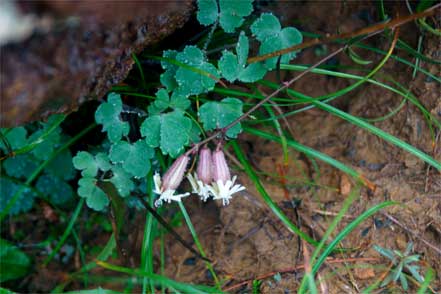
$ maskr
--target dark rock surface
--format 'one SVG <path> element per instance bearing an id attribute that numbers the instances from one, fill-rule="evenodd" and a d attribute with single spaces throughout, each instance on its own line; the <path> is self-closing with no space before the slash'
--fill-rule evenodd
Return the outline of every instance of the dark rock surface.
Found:
<path id="1" fill-rule="evenodd" d="M 48 114 L 74 111 L 84 101 L 102 97 L 111 87 L 124 79 L 133 65 L 131 54 L 136 53 L 156 43 L 184 25 L 191 15 L 193 8 L 191 1 L 98 1 L 83 0 L 79 1 L 45 1 L 24 3 L 25 9 L 50 13 L 53 24 L 49 32 L 44 34 L 35 33 L 25 41 L 14 44 L 8 44 L 0 48 L 0 91 L 1 95 L 0 116 L 0 127 L 10 127 L 45 118 Z"/>

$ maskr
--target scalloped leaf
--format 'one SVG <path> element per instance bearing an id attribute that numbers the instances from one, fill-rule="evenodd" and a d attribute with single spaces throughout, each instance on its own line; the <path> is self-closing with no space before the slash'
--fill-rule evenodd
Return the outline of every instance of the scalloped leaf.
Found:
<path id="1" fill-rule="evenodd" d="M 234 33 L 235 29 L 241 26 L 244 21 L 244 17 L 249 16 L 253 10 L 253 0 L 242 0 L 238 1 L 234 0 L 219 0 L 220 12 L 220 18 L 219 22 L 221 27 L 223 28 L 225 32 L 230 33 Z"/>
<path id="2" fill-rule="evenodd" d="M 50 157 L 52 153 L 59 143 L 61 138 L 61 129 L 62 128 L 58 127 L 49 134 L 37 145 L 32 149 L 31 153 L 37 158 L 42 160 L 46 160 Z M 44 134 L 47 130 L 47 124 L 44 128 L 37 131 L 32 134 L 29 138 L 29 142 L 34 142 Z"/>
<path id="3" fill-rule="evenodd" d="M 1 129 L 0 131 L 8 142 L 12 150 L 16 150 L 21 148 L 25 146 L 28 142 L 26 136 L 27 138 L 27 130 L 23 127 L 16 127 L 6 131 L 5 129 Z M 0 140 L 0 149 L 2 149 L 6 154 L 8 151 L 2 140 Z"/>
<path id="4" fill-rule="evenodd" d="M 49 198 L 51 202 L 57 205 L 62 205 L 68 203 L 73 197 L 73 190 L 71 186 L 63 180 L 56 176 L 52 175 L 44 174 L 38 178 L 36 185 L 36 189 Z"/>
<path id="5" fill-rule="evenodd" d="M 269 37 L 276 35 L 281 31 L 281 25 L 278 19 L 273 14 L 269 13 L 263 13 L 251 26 L 250 28 L 252 33 L 256 38 L 258 41 L 262 42 Z"/>
<path id="6" fill-rule="evenodd" d="M 63 151 L 57 156 L 46 166 L 45 171 L 53 175 L 60 177 L 65 180 L 72 180 L 75 175 L 75 170 L 72 161 L 72 156 L 71 151 L 67 149 Z"/>
<path id="7" fill-rule="evenodd" d="M 111 142 L 117 142 L 124 136 L 128 135 L 130 128 L 128 122 L 122 121 L 120 114 L 122 110 L 122 103 L 120 95 L 111 92 L 108 96 L 108 101 L 101 104 L 97 109 L 95 115 L 95 119 L 97 123 L 103 125 L 103 132 L 107 132 L 107 136 Z"/>
<path id="8" fill-rule="evenodd" d="M 116 165 L 112 167 L 112 171 L 113 175 L 110 181 L 115 187 L 120 195 L 121 196 L 126 198 L 135 187 L 134 183 L 131 179 L 131 175 L 127 172 L 120 166 Z"/>
<path id="9" fill-rule="evenodd" d="M 219 7 L 215 0 L 198 0 L 198 7 L 197 18 L 199 22 L 203 25 L 207 26 L 214 24 L 219 18 L 219 23 L 223 30 L 228 33 L 233 33 L 235 29 L 241 26 L 244 21 L 244 17 L 249 16 L 253 10 L 253 0 L 242 0 L 238 1 L 232 0 L 219 0 Z"/>
<path id="10" fill-rule="evenodd" d="M 246 64 L 248 56 L 249 50 L 249 41 L 247 37 L 244 32 L 240 32 L 239 40 L 236 46 L 236 50 L 237 56 L 229 51 L 225 50 L 223 51 L 221 59 L 219 60 L 218 67 L 224 78 L 233 83 L 235 80 L 239 80 L 243 82 L 254 82 L 259 80 L 263 78 L 267 71 L 262 63 L 253 63 L 247 66 Z"/>
<path id="11" fill-rule="evenodd" d="M 164 111 L 168 109 L 168 108 L 175 109 L 185 110 L 189 107 L 191 103 L 189 99 L 183 95 L 180 95 L 178 91 L 174 91 L 170 98 L 168 92 L 164 89 L 159 89 L 156 94 L 156 98 L 153 104 L 149 106 L 149 114 L 156 114 Z"/>
<path id="12" fill-rule="evenodd" d="M 125 141 L 121 141 L 113 145 L 110 150 L 109 156 L 110 160 L 114 163 L 121 163 L 124 170 L 134 176 L 138 178 L 145 177 L 150 170 L 150 160 L 154 155 L 153 149 L 148 146 L 144 140 L 139 140 L 133 144 L 131 144 Z"/>
<path id="13" fill-rule="evenodd" d="M 35 158 L 35 157 L 28 153 L 29 154 L 21 154 L 14 157 L 10 157 L 3 161 L 3 166 L 5 171 L 9 176 L 19 178 L 28 178 L 34 171 L 38 166 L 39 160 Z"/>
<path id="14" fill-rule="evenodd" d="M 26 212 L 30 210 L 34 203 L 34 198 L 38 196 L 30 189 L 26 186 L 17 200 L 9 211 L 9 215 L 16 215 L 22 212 Z M 2 211 L 7 205 L 9 201 L 15 194 L 18 191 L 23 187 L 22 184 L 14 182 L 12 180 L 2 177 L 0 180 L 1 193 L 0 194 L 0 211 Z"/>
<path id="15" fill-rule="evenodd" d="M 259 50 L 259 54 L 262 55 L 294 46 L 302 43 L 302 35 L 295 27 L 289 27 L 282 29 L 279 21 L 275 16 L 270 13 L 264 13 L 255 21 L 251 27 L 252 32 L 261 43 Z M 297 50 L 281 56 L 281 63 L 289 63 L 289 61 L 296 57 Z M 270 70 L 276 67 L 278 56 L 265 61 L 265 66 Z"/>
<path id="16" fill-rule="evenodd" d="M 218 7 L 216 0 L 198 0 L 197 2 L 198 6 L 197 17 L 199 23 L 206 26 L 214 24 L 218 17 L 219 16 Z"/>
<path id="17" fill-rule="evenodd" d="M 164 85 L 169 92 L 173 91 L 174 89 L 178 87 L 177 81 L 176 81 L 175 77 L 178 66 L 169 62 L 165 61 L 161 61 L 161 65 L 162 67 L 165 71 L 160 77 L 161 84 Z M 168 58 L 175 60 L 178 53 L 178 51 L 174 50 L 165 50 L 163 53 L 163 57 Z"/>
<path id="18" fill-rule="evenodd" d="M 72 160 L 74 167 L 79 170 L 82 170 L 82 177 L 96 177 L 98 170 L 107 171 L 111 168 L 111 164 L 109 162 L 107 155 L 103 153 L 99 153 L 94 156 L 89 153 L 85 151 L 80 151 Z"/>
<path id="19" fill-rule="evenodd" d="M 199 116 L 203 124 L 205 130 L 210 131 L 216 129 L 220 129 L 225 127 L 240 117 L 243 113 L 242 109 L 243 105 L 239 99 L 233 98 L 228 97 L 219 102 L 206 102 L 200 107 Z M 231 138 L 236 138 L 242 129 L 240 122 L 227 131 L 226 135 Z"/>
<path id="20" fill-rule="evenodd" d="M 79 180 L 78 195 L 81 197 L 86 198 L 86 203 L 88 207 L 97 211 L 101 211 L 109 205 L 109 200 L 107 196 L 102 189 L 97 186 L 97 180 L 92 177 L 84 177 Z"/>
<path id="21" fill-rule="evenodd" d="M 213 89 L 219 76 L 217 68 L 207 61 L 205 55 L 197 46 L 186 46 L 183 51 L 176 55 L 176 60 L 190 67 L 190 68 L 179 67 L 176 72 L 175 78 L 179 86 L 176 90 L 178 90 L 179 95 L 187 96 L 192 95 L 196 95 L 207 92 Z"/>
<path id="22" fill-rule="evenodd" d="M 173 157 L 177 157 L 188 143 L 189 144 L 192 127 L 192 122 L 189 118 L 185 117 L 182 111 L 176 110 L 174 112 L 149 116 L 142 124 L 140 130 L 141 130 L 141 134 L 145 139 L 148 146 L 153 147 L 160 147 L 163 153 L 164 154 L 168 154 Z"/>

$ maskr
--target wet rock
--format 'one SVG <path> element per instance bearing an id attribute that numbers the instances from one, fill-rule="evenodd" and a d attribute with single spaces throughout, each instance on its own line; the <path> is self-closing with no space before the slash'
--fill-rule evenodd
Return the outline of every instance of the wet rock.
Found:
<path id="1" fill-rule="evenodd" d="M 191 1 L 97 1 L 83 0 L 79 1 L 57 1 L 19 2 L 26 12 L 38 12 L 47 19 L 50 14 L 51 29 L 46 33 L 36 32 L 29 38 L 18 43 L 8 44 L 1 47 L 0 91 L 1 95 L 0 116 L 0 127 L 9 127 L 44 118 L 52 113 L 70 112 L 78 108 L 80 104 L 87 100 L 101 98 L 111 87 L 124 79 L 134 63 L 131 57 L 132 53 L 137 53 L 166 37 L 185 24 L 189 18 L 193 9 Z"/>

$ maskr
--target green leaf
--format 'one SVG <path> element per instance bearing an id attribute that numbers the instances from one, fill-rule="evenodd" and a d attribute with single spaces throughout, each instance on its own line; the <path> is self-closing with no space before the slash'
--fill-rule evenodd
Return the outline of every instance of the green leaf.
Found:
<path id="1" fill-rule="evenodd" d="M 198 0 L 198 7 L 197 18 L 200 24 L 207 26 L 214 24 L 219 17 L 219 22 L 224 31 L 228 33 L 233 33 L 237 27 L 241 26 L 246 16 L 250 15 L 253 10 L 252 0 L 219 0 L 219 8 L 216 1 L 217 0 Z"/>
<path id="2" fill-rule="evenodd" d="M 178 90 L 180 94 L 185 96 L 196 95 L 207 92 L 213 89 L 216 83 L 216 79 L 219 78 L 219 74 L 216 68 L 212 64 L 207 62 L 204 54 L 197 46 L 186 46 L 183 51 L 176 55 L 176 60 L 190 67 L 194 68 L 194 70 L 190 70 L 189 68 L 179 67 L 176 72 L 175 78 L 179 86 Z"/>
<path id="3" fill-rule="evenodd" d="M 191 128 L 189 132 L 190 143 L 196 143 L 200 141 L 200 137 L 201 131 L 199 126 L 193 121 L 192 120 Z"/>
<path id="4" fill-rule="evenodd" d="M 246 16 L 250 15 L 253 10 L 252 0 L 239 0 L 241 1 L 233 0 L 219 0 L 220 12 L 220 18 L 219 22 L 221 27 L 223 28 L 225 32 L 230 33 L 234 33 L 235 29 L 241 26 Z"/>
<path id="5" fill-rule="evenodd" d="M 97 186 L 97 179 L 90 177 L 84 177 L 79 180 L 78 185 L 79 183 L 78 194 L 81 197 L 86 198 L 86 203 L 88 207 L 97 211 L 101 211 L 109 205 L 109 200 L 107 196 L 102 189 Z"/>
<path id="6" fill-rule="evenodd" d="M 73 197 L 73 191 L 70 185 L 63 180 L 56 176 L 47 174 L 43 174 L 45 175 L 40 176 L 36 184 L 36 189 L 40 191 L 44 195 L 45 195 L 50 199 L 51 203 L 58 205 L 62 205 L 70 201 Z"/>
<path id="7" fill-rule="evenodd" d="M 150 159 L 153 157 L 154 153 L 153 149 L 148 146 L 144 140 L 140 140 L 132 144 L 125 141 L 121 141 L 111 146 L 109 157 L 113 163 L 121 163 L 124 170 L 129 173 L 138 178 L 145 177 L 150 170 Z"/>
<path id="8" fill-rule="evenodd" d="M 257 40 L 261 42 L 265 41 L 268 38 L 278 34 L 281 30 L 281 25 L 279 21 L 273 14 L 269 13 L 263 13 L 260 17 L 260 18 L 255 21 L 250 28 L 253 35 L 255 35 Z"/>
<path id="9" fill-rule="evenodd" d="M 120 114 L 122 110 L 122 102 L 119 94 L 114 93 L 110 93 L 108 96 L 108 102 L 103 102 L 97 109 L 95 114 L 95 118 L 96 122 L 103 125 L 103 132 L 106 131 L 109 139 L 112 142 L 117 142 L 124 136 L 128 135 L 129 131 L 129 124 L 121 120 Z"/>
<path id="10" fill-rule="evenodd" d="M 242 109 L 243 105 L 239 99 L 233 98 L 226 98 L 219 102 L 206 102 L 200 107 L 199 116 L 204 126 L 204 129 L 208 131 L 225 127 L 240 117 L 243 113 Z M 227 131 L 226 133 L 227 137 L 236 138 L 242 129 L 240 122 Z"/>
<path id="11" fill-rule="evenodd" d="M 171 98 L 165 89 L 160 89 L 156 94 L 156 99 L 153 104 L 149 106 L 149 114 L 156 114 L 164 111 L 170 108 L 175 109 L 186 110 L 191 104 L 189 99 L 183 95 L 180 95 L 178 91 L 174 91 Z"/>
<path id="12" fill-rule="evenodd" d="M 10 157 L 3 161 L 3 166 L 7 174 L 12 177 L 21 178 L 26 178 L 30 176 L 38 166 L 39 160 L 30 154 L 22 154 L 14 157 Z"/>
<path id="13" fill-rule="evenodd" d="M 261 79 L 266 74 L 266 70 L 262 63 L 253 63 L 247 66 L 246 64 L 248 56 L 249 46 L 249 41 L 244 32 L 241 32 L 236 48 L 237 56 L 230 52 L 231 51 L 224 50 L 218 64 L 219 69 L 222 74 L 228 81 L 233 82 L 238 79 L 243 82 L 254 82 Z"/>
<path id="14" fill-rule="evenodd" d="M 25 212 L 29 211 L 32 207 L 34 203 L 34 199 L 37 195 L 29 188 L 25 187 L 23 191 L 20 195 L 18 199 L 9 211 L 9 214 L 13 215 L 17 215 L 21 212 Z M 0 194 L 0 211 L 2 211 L 7 205 L 10 199 L 14 196 L 16 192 L 24 187 L 19 183 L 17 183 L 7 178 L 1 177 L 0 180 L 1 193 Z"/>
<path id="15" fill-rule="evenodd" d="M 107 155 L 103 153 L 99 153 L 94 156 L 89 153 L 85 151 L 80 151 L 72 160 L 74 167 L 79 170 L 82 170 L 82 177 L 95 177 L 98 171 L 98 170 L 107 171 L 111 168 L 111 164 L 109 162 Z"/>
<path id="16" fill-rule="evenodd" d="M 100 287 L 93 289 L 82 290 L 78 290 L 66 292 L 63 293 L 65 294 L 121 294 L 121 292 L 107 289 L 104 289 Z"/>
<path id="17" fill-rule="evenodd" d="M 231 52 L 226 50 L 224 50 L 220 59 L 218 63 L 218 66 L 221 73 L 224 78 L 231 82 L 234 82 L 238 77 L 241 71 L 241 69 L 238 63 L 237 56 Z"/>
<path id="18" fill-rule="evenodd" d="M 75 171 L 72 162 L 72 157 L 71 152 L 67 149 L 66 149 L 58 155 L 49 163 L 45 169 L 48 173 L 52 174 L 52 175 L 60 177 L 65 180 L 72 180 L 75 175 Z"/>
<path id="19" fill-rule="evenodd" d="M 216 0 L 198 0 L 197 3 L 198 4 L 197 19 L 199 23 L 206 26 L 214 24 L 217 19 L 219 14 L 218 10 L 218 6 Z"/>
<path id="20" fill-rule="evenodd" d="M 162 68 L 166 71 L 160 76 L 160 78 L 161 84 L 164 85 L 169 92 L 173 91 L 174 89 L 178 87 L 175 77 L 178 66 L 169 62 L 163 61 L 161 63 Z M 175 50 L 165 50 L 163 53 L 163 57 L 172 59 L 176 59 L 176 56 L 178 52 Z"/>
<path id="21" fill-rule="evenodd" d="M 57 145 L 60 141 L 61 128 L 57 127 L 54 131 L 48 134 L 41 142 L 35 146 L 31 152 L 37 159 L 45 160 L 49 158 Z M 31 142 L 35 141 L 46 133 L 46 128 L 48 127 L 48 123 L 46 123 L 44 128 L 35 132 L 29 137 L 29 141 Z"/>
<path id="22" fill-rule="evenodd" d="M 27 144 L 27 138 L 26 140 L 27 133 L 26 129 L 23 127 L 15 127 L 17 128 L 13 128 L 6 132 L 5 129 L 0 130 L 0 132 L 4 135 L 4 139 L 7 140 L 10 145 L 10 147 L 14 150 L 21 148 Z M 3 140 L 0 140 L 0 149 L 2 149 L 5 153 L 9 152 L 3 142 Z"/>
<path id="23" fill-rule="evenodd" d="M 28 272 L 31 262 L 29 257 L 23 252 L 15 246 L 11 244 L 5 240 L 0 238 L 0 273 L 1 271 L 0 280 L 1 284 L 6 281 L 15 279 L 19 278 L 23 276 Z"/>
<path id="24" fill-rule="evenodd" d="M 134 188 L 135 187 L 133 182 L 129 173 L 128 173 L 120 166 L 114 166 L 113 165 L 112 170 L 113 175 L 110 181 L 116 188 L 119 194 L 123 197 L 127 197 Z"/>
<path id="25" fill-rule="evenodd" d="M 185 117 L 182 111 L 176 110 L 174 112 L 163 114 L 154 115 L 147 118 L 141 125 L 141 134 L 145 139 L 148 146 L 153 147 L 160 147 L 164 154 L 168 154 L 173 157 L 177 157 L 181 152 L 185 145 L 189 143 L 192 126 L 192 122 L 189 118 Z"/>
<path id="26" fill-rule="evenodd" d="M 290 47 L 300 44 L 302 41 L 302 35 L 296 28 L 290 27 L 282 29 L 279 20 L 273 15 L 269 13 L 263 13 L 260 18 L 255 21 L 251 27 L 252 32 L 261 43 L 259 50 L 259 54 L 262 55 L 270 53 Z M 281 56 L 281 63 L 289 63 L 289 61 L 296 57 L 296 52 L 291 52 Z M 270 70 L 276 67 L 278 56 L 265 61 L 265 66 Z"/>

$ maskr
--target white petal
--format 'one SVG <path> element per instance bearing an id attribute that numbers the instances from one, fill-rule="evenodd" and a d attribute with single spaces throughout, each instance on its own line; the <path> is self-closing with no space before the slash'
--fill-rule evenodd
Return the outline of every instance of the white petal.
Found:
<path id="1" fill-rule="evenodd" d="M 172 199 L 174 201 L 180 202 L 182 198 L 187 196 L 191 194 L 190 193 L 186 193 L 175 195 L 174 196 L 175 190 L 173 190 L 169 189 L 169 190 L 164 191 L 160 196 L 155 202 L 155 206 L 158 207 L 162 205 L 162 202 L 171 203 Z"/>
<path id="2" fill-rule="evenodd" d="M 161 182 L 161 178 L 159 174 L 160 173 L 155 173 L 154 177 L 153 175 L 154 184 L 155 188 L 154 186 L 154 190 L 153 192 L 157 194 L 161 194 L 161 187 L 162 189 L 161 184 L 162 184 Z"/>

